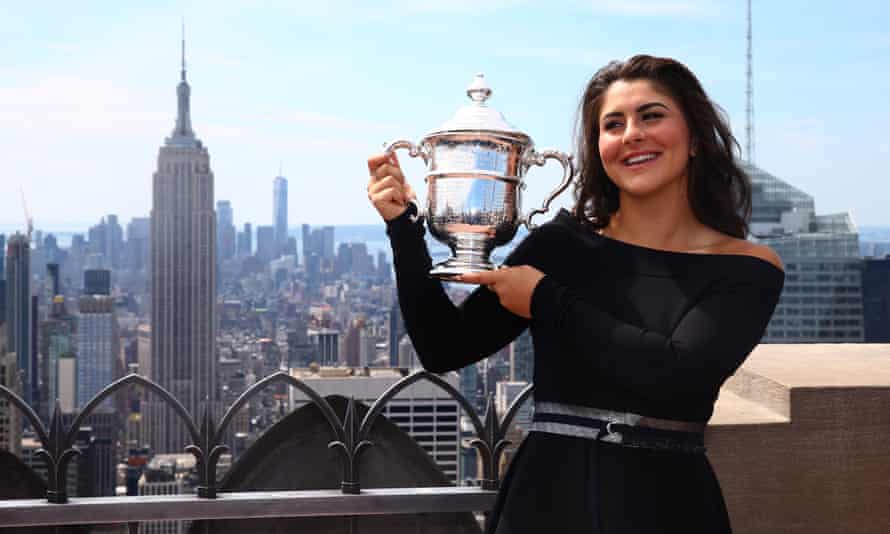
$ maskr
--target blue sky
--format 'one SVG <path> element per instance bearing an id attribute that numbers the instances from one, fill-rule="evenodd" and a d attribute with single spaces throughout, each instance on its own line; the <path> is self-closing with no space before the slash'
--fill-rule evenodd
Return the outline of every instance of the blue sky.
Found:
<path id="1" fill-rule="evenodd" d="M 217 199 L 232 200 L 236 223 L 272 224 L 272 181 L 281 165 L 290 182 L 290 224 L 358 224 L 378 221 L 365 196 L 367 156 L 395 137 L 416 140 L 446 120 L 466 101 L 464 90 L 475 72 L 484 72 L 495 93 L 489 103 L 542 146 L 572 151 L 572 132 L 579 96 L 591 74 L 609 60 L 642 53 L 672 56 L 686 63 L 701 79 L 711 97 L 727 111 L 739 141 L 744 144 L 745 68 L 745 2 L 741 0 L 416 1 L 360 2 L 233 2 L 217 1 L 5 3 L 0 14 L 0 227 L 22 224 L 20 187 L 38 228 L 79 230 L 112 212 L 124 219 L 148 215 L 158 148 L 173 127 L 179 70 L 180 20 L 186 20 L 188 75 L 192 88 L 193 128 L 210 150 Z M 754 1 L 754 63 L 757 164 L 815 196 L 819 213 L 851 210 L 860 225 L 890 224 L 885 206 L 890 195 L 890 131 L 890 31 L 886 30 L 890 9 L 884 1 Z M 525 208 L 539 204 L 561 175 L 557 164 L 529 172 Z M 401 158 L 417 189 L 422 185 L 422 165 Z"/>

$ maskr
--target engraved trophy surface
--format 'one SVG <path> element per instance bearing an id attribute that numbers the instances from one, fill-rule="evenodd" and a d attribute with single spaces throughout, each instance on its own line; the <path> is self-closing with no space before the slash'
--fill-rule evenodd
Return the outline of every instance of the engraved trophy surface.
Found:
<path id="1" fill-rule="evenodd" d="M 568 154 L 553 150 L 536 151 L 530 137 L 506 122 L 500 113 L 488 106 L 486 102 L 492 93 L 482 74 L 477 74 L 467 91 L 471 104 L 462 108 L 445 124 L 429 133 L 417 144 L 404 140 L 393 141 L 386 146 L 387 155 L 400 148 L 408 149 L 410 157 L 421 157 L 427 165 L 427 203 L 421 214 L 426 219 L 431 235 L 451 249 L 451 257 L 434 266 L 429 275 L 448 280 L 465 273 L 497 269 L 489 258 L 493 249 L 508 243 L 513 239 L 520 225 L 532 228 L 531 217 L 547 212 L 552 201 L 567 188 L 573 176 L 572 157 Z M 521 200 L 525 174 L 532 165 L 544 165 L 547 159 L 555 159 L 563 165 L 564 173 L 561 183 L 548 197 L 541 208 L 522 215 Z"/>

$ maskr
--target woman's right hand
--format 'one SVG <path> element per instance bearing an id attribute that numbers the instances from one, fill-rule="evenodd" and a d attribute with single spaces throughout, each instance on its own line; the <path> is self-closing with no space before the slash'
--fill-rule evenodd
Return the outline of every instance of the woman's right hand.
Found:
<path id="1" fill-rule="evenodd" d="M 389 221 L 401 215 L 407 208 L 409 201 L 416 199 L 416 195 L 410 185 L 406 182 L 395 153 L 389 154 L 378 154 L 368 158 L 368 166 L 370 177 L 367 189 L 369 200 L 385 221 Z"/>

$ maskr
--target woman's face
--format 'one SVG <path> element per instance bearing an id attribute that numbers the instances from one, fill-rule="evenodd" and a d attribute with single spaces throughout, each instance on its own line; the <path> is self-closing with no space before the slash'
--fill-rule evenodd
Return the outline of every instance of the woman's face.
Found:
<path id="1" fill-rule="evenodd" d="M 622 193 L 634 196 L 648 196 L 672 187 L 681 187 L 685 192 L 690 151 L 690 135 L 688 126 L 679 103 L 670 96 L 660 91 L 648 80 L 618 81 L 611 84 L 604 94 L 599 117 L 599 152 L 606 173 Z"/>

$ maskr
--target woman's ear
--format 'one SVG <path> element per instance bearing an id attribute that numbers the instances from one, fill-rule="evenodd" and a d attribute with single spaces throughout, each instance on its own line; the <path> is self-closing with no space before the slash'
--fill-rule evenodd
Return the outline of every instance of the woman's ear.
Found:
<path id="1" fill-rule="evenodd" d="M 689 157 L 691 157 L 692 158 L 696 156 L 697 152 L 697 141 L 693 138 L 690 142 Z"/>

